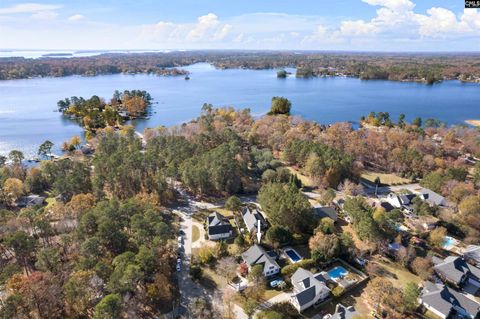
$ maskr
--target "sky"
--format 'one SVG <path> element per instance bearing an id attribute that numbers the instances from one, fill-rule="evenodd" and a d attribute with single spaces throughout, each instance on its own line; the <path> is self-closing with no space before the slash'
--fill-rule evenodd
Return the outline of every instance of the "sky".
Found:
<path id="1" fill-rule="evenodd" d="M 40 0 L 33 2 L 13 0 L 0 0 L 0 49 L 95 50 L 228 49 L 384 51 L 456 51 L 480 51 L 480 11 L 476 9 L 464 9 L 464 0 L 167 0 Z"/>

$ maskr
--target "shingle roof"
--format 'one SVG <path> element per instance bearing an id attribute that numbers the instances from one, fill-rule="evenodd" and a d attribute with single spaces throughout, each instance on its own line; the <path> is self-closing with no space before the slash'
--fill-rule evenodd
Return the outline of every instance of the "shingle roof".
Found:
<path id="1" fill-rule="evenodd" d="M 217 212 L 213 212 L 213 213 L 209 215 L 207 219 L 208 227 L 208 234 L 211 235 L 215 235 L 229 233 L 232 229 L 232 227 L 227 218 Z"/>
<path id="2" fill-rule="evenodd" d="M 442 275 L 449 280 L 457 284 L 461 282 L 465 275 L 468 275 L 480 278 L 480 269 L 466 263 L 464 259 L 460 257 L 450 256 L 445 258 L 443 262 L 439 263 L 434 266 L 434 270 L 438 273 Z"/>
<path id="3" fill-rule="evenodd" d="M 453 307 L 459 307 L 465 310 L 471 317 L 476 317 L 480 310 L 480 304 L 461 293 L 447 286 L 440 284 L 434 284 L 430 282 L 427 282 L 422 292 L 421 297 L 422 302 L 427 304 L 439 312 L 447 316 L 449 315 Z"/>
<path id="4" fill-rule="evenodd" d="M 256 244 L 252 245 L 247 251 L 245 251 L 242 255 L 243 260 L 249 265 L 251 266 L 255 265 L 260 264 L 264 266 L 264 271 L 269 270 L 269 266 L 272 265 L 276 267 L 276 268 L 280 268 L 276 261 L 270 256 L 267 253 L 262 247 Z"/>
<path id="5" fill-rule="evenodd" d="M 423 199 L 427 202 L 432 205 L 442 206 L 446 206 L 448 204 L 447 203 L 444 197 L 437 193 L 429 189 L 425 188 L 421 188 L 419 191 Z"/>
<path id="6" fill-rule="evenodd" d="M 480 246 L 474 245 L 470 245 L 466 247 L 463 254 L 465 258 L 473 260 L 477 262 L 478 263 L 480 263 Z"/>
<path id="7" fill-rule="evenodd" d="M 296 272 L 292 275 L 291 282 L 295 289 L 296 293 L 292 297 L 297 299 L 300 306 L 307 304 L 315 299 L 316 296 L 322 292 L 330 291 L 323 281 L 319 280 L 316 275 L 313 274 L 309 271 L 302 268 L 298 268 Z"/>
<path id="8" fill-rule="evenodd" d="M 242 208 L 242 216 L 247 228 L 250 232 L 257 227 L 258 222 L 260 219 L 261 227 L 262 228 L 266 228 L 267 226 L 266 222 L 263 216 L 257 209 L 251 210 L 247 207 Z"/>
<path id="9" fill-rule="evenodd" d="M 321 206 L 317 205 L 319 206 L 314 206 L 314 212 L 317 217 L 322 218 L 326 218 L 326 217 L 330 218 L 334 221 L 337 221 L 338 217 L 336 210 L 332 207 L 326 206 Z"/>
<path id="10" fill-rule="evenodd" d="M 357 312 L 351 305 L 350 307 L 346 307 L 340 303 L 336 305 L 336 309 L 335 312 L 330 319 L 352 319 L 359 314 Z"/>

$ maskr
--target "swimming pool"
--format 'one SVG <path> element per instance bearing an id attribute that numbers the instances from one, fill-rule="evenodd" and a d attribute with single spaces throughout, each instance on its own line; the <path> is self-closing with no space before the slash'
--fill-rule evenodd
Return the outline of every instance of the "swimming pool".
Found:
<path id="1" fill-rule="evenodd" d="M 290 248 L 289 249 L 285 249 L 284 251 L 287 256 L 291 261 L 295 263 L 301 260 L 302 258 L 296 251 Z"/>
<path id="2" fill-rule="evenodd" d="M 449 236 L 445 236 L 444 240 L 442 244 L 442 247 L 445 249 L 449 249 L 453 247 L 456 243 L 456 240 L 453 238 Z"/>
<path id="3" fill-rule="evenodd" d="M 334 280 L 338 279 L 347 275 L 348 273 L 348 272 L 345 268 L 341 266 L 338 266 L 331 269 L 327 272 L 330 278 Z"/>

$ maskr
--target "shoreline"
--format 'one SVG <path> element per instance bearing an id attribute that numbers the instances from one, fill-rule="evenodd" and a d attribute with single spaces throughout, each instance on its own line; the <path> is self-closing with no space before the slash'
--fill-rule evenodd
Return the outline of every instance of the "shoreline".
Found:
<path id="1" fill-rule="evenodd" d="M 468 124 L 476 127 L 480 127 L 480 120 L 464 120 L 466 121 L 464 122 Z"/>

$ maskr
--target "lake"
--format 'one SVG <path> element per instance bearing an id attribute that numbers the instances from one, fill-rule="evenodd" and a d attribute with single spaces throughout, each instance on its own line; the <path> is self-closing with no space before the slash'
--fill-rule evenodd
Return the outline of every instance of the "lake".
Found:
<path id="1" fill-rule="evenodd" d="M 286 79 L 277 79 L 275 70 L 218 70 L 207 64 L 197 64 L 184 68 L 191 72 L 189 82 L 182 77 L 160 77 L 152 75 L 110 75 L 91 77 L 40 78 L 21 80 L 0 81 L 0 154 L 6 154 L 13 149 L 22 150 L 29 157 L 35 156 L 39 145 L 48 139 L 55 143 L 57 152 L 62 142 L 74 135 L 82 135 L 82 130 L 76 123 L 64 118 L 56 109 L 57 101 L 66 97 L 77 96 L 89 97 L 94 94 L 109 99 L 115 90 L 140 89 L 149 91 L 156 102 L 152 107 L 152 116 L 148 119 L 133 122 L 139 132 L 148 127 L 179 124 L 199 115 L 203 103 L 211 103 L 215 106 L 233 106 L 237 108 L 250 108 L 253 115 L 258 116 L 268 111 L 272 96 L 285 96 L 292 101 L 294 114 L 325 124 L 341 121 L 358 122 L 361 116 L 373 111 L 389 112 L 394 121 L 400 113 L 405 113 L 408 121 L 418 116 L 424 118 L 435 118 L 450 124 L 463 124 L 466 119 L 480 119 L 480 84 L 447 81 L 430 86 L 424 84 L 387 81 L 364 81 L 353 78 L 324 78 L 298 79 L 293 76 Z"/>

